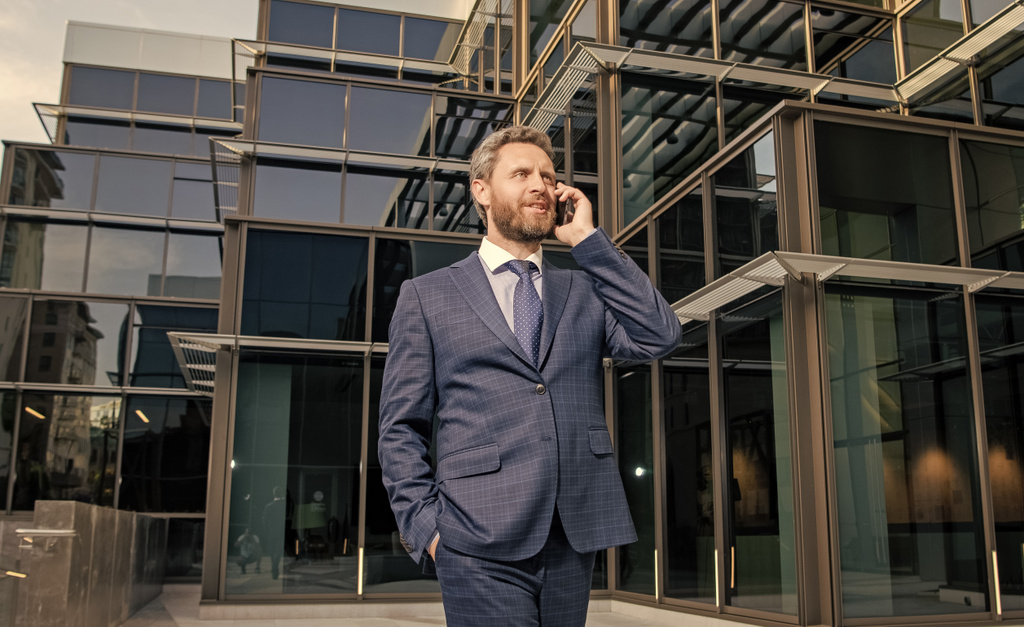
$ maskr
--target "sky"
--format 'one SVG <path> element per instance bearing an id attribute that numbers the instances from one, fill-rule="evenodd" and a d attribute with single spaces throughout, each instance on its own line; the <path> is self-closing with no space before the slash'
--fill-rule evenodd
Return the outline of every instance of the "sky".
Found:
<path id="1" fill-rule="evenodd" d="M 64 36 L 67 21 L 89 22 L 229 38 L 255 39 L 258 0 L 0 0 L 0 139 L 46 143 L 50 143 L 31 103 L 57 104 L 61 86 Z"/>

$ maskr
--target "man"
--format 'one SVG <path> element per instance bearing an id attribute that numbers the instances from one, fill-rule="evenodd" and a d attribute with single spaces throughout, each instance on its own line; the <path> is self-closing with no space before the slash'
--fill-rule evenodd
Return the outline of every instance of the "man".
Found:
<path id="1" fill-rule="evenodd" d="M 556 182 L 550 141 L 544 134 L 526 127 L 510 127 L 490 135 L 473 154 L 470 173 L 472 195 L 488 232 L 478 251 L 450 267 L 404 282 L 391 325 L 380 409 L 379 459 L 400 532 L 414 560 L 429 559 L 437 569 L 448 626 L 584 625 L 596 550 L 636 541 L 604 416 L 602 357 L 646 361 L 668 354 L 679 342 L 681 328 L 673 312 L 636 264 L 614 247 L 602 229 L 594 229 L 591 204 L 579 190 Z M 582 271 L 560 270 L 544 262 L 541 241 L 551 233 L 569 246 Z M 556 224 L 556 205 L 571 199 L 576 211 L 565 224 Z M 428 452 L 435 421 L 437 463 L 434 471 Z"/>
<path id="2" fill-rule="evenodd" d="M 285 539 L 288 529 L 288 516 L 286 496 L 286 492 L 282 486 L 274 486 L 273 491 L 273 500 L 266 505 L 263 511 L 262 520 L 264 535 L 270 560 L 272 579 L 278 579 L 280 572 L 280 567 L 285 547 Z"/>

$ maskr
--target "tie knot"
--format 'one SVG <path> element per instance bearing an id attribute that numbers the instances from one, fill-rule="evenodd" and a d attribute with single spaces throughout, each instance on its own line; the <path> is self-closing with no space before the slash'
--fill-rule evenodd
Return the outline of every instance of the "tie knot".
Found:
<path id="1" fill-rule="evenodd" d="M 512 272 L 520 278 L 529 277 L 538 272 L 538 268 L 532 261 L 522 260 L 511 260 L 505 264 L 511 272 Z"/>

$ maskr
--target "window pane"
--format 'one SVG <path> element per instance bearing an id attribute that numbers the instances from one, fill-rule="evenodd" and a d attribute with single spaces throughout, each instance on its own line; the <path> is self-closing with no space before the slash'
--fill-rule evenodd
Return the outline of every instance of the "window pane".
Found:
<path id="1" fill-rule="evenodd" d="M 528 44 L 530 52 L 529 64 L 530 68 L 537 62 L 541 54 L 550 41 L 572 3 L 571 0 L 529 0 L 529 9 Z"/>
<path id="2" fill-rule="evenodd" d="M 137 110 L 190 116 L 194 114 L 196 90 L 196 78 L 153 74 L 141 72 L 139 78 Z"/>
<path id="3" fill-rule="evenodd" d="M 372 342 L 388 342 L 388 328 L 394 312 L 401 285 L 404 281 L 450 265 L 465 258 L 478 248 L 479 245 L 385 239 L 378 239 L 376 244 L 373 322 Z"/>
<path id="4" fill-rule="evenodd" d="M 350 166 L 345 177 L 345 201 L 343 222 L 347 224 L 394 226 L 408 228 L 427 228 L 429 197 L 428 177 L 425 169 L 393 170 L 355 166 Z"/>
<path id="5" fill-rule="evenodd" d="M 892 21 L 871 16 L 815 7 L 811 11 L 816 72 L 859 80 L 891 84 L 896 82 L 895 53 L 892 28 L 886 28 L 877 35 L 865 35 L 865 33 L 876 33 Z"/>
<path id="6" fill-rule="evenodd" d="M 712 9 L 710 0 L 675 0 L 671 2 L 654 2 L 646 0 L 628 2 L 619 0 L 619 44 L 623 46 L 662 51 L 699 57 L 714 58 L 714 46 L 712 34 Z"/>
<path id="7" fill-rule="evenodd" d="M 936 264 L 957 264 L 957 255 L 948 141 L 945 136 L 932 136 L 858 126 L 818 122 L 814 128 L 823 254 L 863 258 Z"/>
<path id="8" fill-rule="evenodd" d="M 121 487 L 119 501 L 119 508 L 139 512 L 205 512 L 212 403 L 208 400 L 169 397 L 129 396 L 125 415 L 124 448 L 121 464 Z"/>
<path id="9" fill-rule="evenodd" d="M 199 87 L 196 116 L 210 118 L 217 118 L 231 120 L 231 83 L 227 81 L 222 81 L 200 78 Z"/>
<path id="10" fill-rule="evenodd" d="M 219 300 L 220 296 L 221 268 L 221 235 L 216 233 L 191 233 L 170 231 L 168 235 L 166 274 L 163 291 L 164 296 L 188 298 L 201 298 Z"/>
<path id="11" fill-rule="evenodd" d="M 699 188 L 678 201 L 674 206 L 656 218 L 658 237 L 658 249 L 657 253 L 660 265 L 659 275 L 661 284 L 658 289 L 669 303 L 674 303 L 705 285 L 704 240 L 702 192 Z"/>
<path id="12" fill-rule="evenodd" d="M 723 0 L 720 9 L 722 57 L 726 61 L 802 70 L 807 70 L 804 17 L 802 5 L 778 0 Z"/>
<path id="13" fill-rule="evenodd" d="M 129 149 L 130 137 L 130 125 L 127 121 L 107 120 L 96 118 L 69 116 L 66 122 L 64 139 L 63 143 L 68 145 L 125 150 Z"/>
<path id="14" fill-rule="evenodd" d="M 707 343 L 707 325 L 702 324 L 694 329 L 686 328 L 681 348 L 665 360 L 663 374 L 664 422 L 666 458 L 666 543 L 665 550 L 667 570 L 665 583 L 666 593 L 670 597 L 711 604 L 716 603 L 715 527 L 714 520 L 715 502 L 710 382 Z"/>
<path id="15" fill-rule="evenodd" d="M 622 144 L 625 223 L 631 222 L 718 150 L 715 87 L 713 83 L 666 79 L 631 73 L 622 73 Z"/>
<path id="16" fill-rule="evenodd" d="M 28 306 L 28 299 L 17 297 L 0 296 L 0 381 L 20 381 L 20 367 Z M 0 453 L 4 448 L 2 441 L 3 436 L 0 432 Z M 4 505 L 0 505 L 1 511 Z"/>
<path id="17" fill-rule="evenodd" d="M 20 149 L 14 151 L 15 161 L 8 202 L 14 205 L 19 205 L 86 210 L 90 209 L 96 158 L 94 154 Z"/>
<path id="18" fill-rule="evenodd" d="M 461 28 L 459 23 L 417 18 L 406 16 L 405 23 L 403 56 L 407 58 L 415 58 L 447 62 L 457 41 Z"/>
<path id="19" fill-rule="evenodd" d="M 244 335 L 363 341 L 365 336 L 368 243 L 366 239 L 353 237 L 251 230 L 247 242 L 241 328 Z"/>
<path id="20" fill-rule="evenodd" d="M 132 110 L 136 72 L 73 66 L 71 73 L 71 83 L 68 99 L 69 104 L 114 109 Z"/>
<path id="21" fill-rule="evenodd" d="M 210 158 L 210 138 L 227 138 L 236 137 L 240 135 L 241 130 L 217 129 L 197 127 L 195 130 L 195 139 L 193 143 L 193 155 L 206 159 Z"/>
<path id="22" fill-rule="evenodd" d="M 430 155 L 430 123 L 431 95 L 408 92 L 397 93 L 387 90 L 352 87 L 349 131 L 347 145 L 348 149 L 426 156 Z"/>
<path id="23" fill-rule="evenodd" d="M 228 521 L 229 550 L 226 571 L 226 590 L 229 595 L 268 594 L 355 593 L 358 552 L 359 489 L 363 399 L 363 357 L 308 357 L 291 355 L 243 354 L 239 364 Z M 260 559 L 243 552 L 243 543 L 255 548 L 251 539 L 242 540 L 248 532 L 259 537 Z"/>
<path id="24" fill-rule="evenodd" d="M 793 615 L 798 613 L 793 491 L 785 344 L 781 289 L 721 316 L 723 388 L 728 473 L 727 498 L 727 536 L 730 545 L 727 560 L 727 605 Z"/>
<path id="25" fill-rule="evenodd" d="M 750 83 L 740 85 L 726 82 L 722 86 L 723 103 L 725 130 L 725 140 L 726 144 L 737 137 L 744 131 L 763 117 L 766 112 L 784 99 L 804 100 L 808 92 L 801 90 L 782 89 L 776 90 L 758 89 L 749 87 Z"/>
<path id="26" fill-rule="evenodd" d="M 618 589 L 652 596 L 656 595 L 655 566 L 655 527 L 651 376 L 651 367 L 646 365 L 617 369 L 616 384 L 618 404 L 617 411 L 616 451 L 627 500 L 638 536 L 637 542 L 617 548 L 619 578 Z"/>
<path id="27" fill-rule="evenodd" d="M 77 292 L 81 292 L 88 237 L 88 226 L 55 222 L 9 218 L 6 225 L 2 258 L 0 262 L 0 287 Z"/>
<path id="28" fill-rule="evenodd" d="M 175 163 L 172 194 L 171 213 L 172 218 L 211 221 L 215 219 L 215 208 L 211 167 L 206 164 L 194 164 L 179 161 Z"/>
<path id="29" fill-rule="evenodd" d="M 719 276 L 727 274 L 762 254 L 779 249 L 774 144 L 774 133 L 768 133 L 749 148 L 720 169 L 714 175 L 714 202 L 718 233 Z"/>
<path id="30" fill-rule="evenodd" d="M 20 428 L 13 505 L 13 510 L 32 510 L 36 500 L 70 500 L 112 507 L 116 473 L 116 460 L 121 398 L 112 396 L 25 394 L 20 413 Z"/>
<path id="31" fill-rule="evenodd" d="M 332 7 L 279 0 L 272 0 L 270 4 L 269 31 L 268 39 L 274 42 L 291 43 L 330 48 L 332 39 L 334 23 L 334 11 Z"/>
<path id="32" fill-rule="evenodd" d="M 508 102 L 502 102 L 438 95 L 436 99 L 436 111 L 435 152 L 437 157 L 464 159 L 469 160 L 473 151 L 485 137 L 504 124 L 511 117 L 511 108 Z"/>
<path id="33" fill-rule="evenodd" d="M 164 230 L 148 230 L 98 226 L 93 227 L 88 269 L 87 288 L 90 293 L 159 296 L 161 292 L 161 284 L 165 234 Z"/>
<path id="34" fill-rule="evenodd" d="M 836 516 L 844 615 L 848 617 L 890 617 L 988 612 L 986 565 L 969 371 L 966 364 L 967 343 L 962 296 L 936 291 L 871 288 L 826 284 L 826 317 L 837 508 Z"/>
<path id="35" fill-rule="evenodd" d="M 162 217 L 168 215 L 168 202 L 172 177 L 172 162 L 168 160 L 131 158 L 102 155 L 100 159 L 99 178 L 96 195 L 95 210 L 112 213 L 129 214 L 138 214 Z"/>
<path id="36" fill-rule="evenodd" d="M 339 9 L 336 48 L 344 50 L 374 53 L 395 56 L 399 56 L 400 28 L 401 16 L 395 15 L 348 9 Z"/>
<path id="37" fill-rule="evenodd" d="M 6 506 L 7 490 L 8 482 L 12 468 L 12 457 L 14 453 L 14 438 L 13 433 L 15 421 L 18 410 L 15 403 L 17 399 L 15 391 L 0 391 L 0 503 L 4 504 L 0 509 L 3 510 Z"/>
<path id="38" fill-rule="evenodd" d="M 1020 131 L 1024 130 L 1024 50 L 1018 48 L 1009 56 L 999 55 L 994 57 L 997 61 L 983 64 L 978 70 L 981 83 L 981 93 L 985 124 L 992 126 Z M 1013 31 L 1003 39 L 1019 40 L 1022 26 Z M 990 51 L 986 50 L 983 56 Z"/>
<path id="39" fill-rule="evenodd" d="M 339 222 L 341 211 L 341 165 L 293 161 L 281 159 L 258 158 L 255 176 L 253 214 L 257 216 L 276 217 L 288 219 L 335 223 Z"/>
<path id="40" fill-rule="evenodd" d="M 141 152 L 152 152 L 166 154 L 188 155 L 192 154 L 192 131 L 190 127 L 174 125 L 136 123 L 133 138 L 133 150 Z"/>
<path id="41" fill-rule="evenodd" d="M 483 234 L 486 230 L 483 226 L 476 208 L 471 198 L 468 179 L 468 173 L 464 172 L 439 170 L 434 172 L 434 230 L 465 233 Z"/>
<path id="42" fill-rule="evenodd" d="M 218 309 L 171 307 L 137 304 L 134 325 L 132 365 L 129 385 L 137 387 L 185 388 L 185 381 L 167 336 L 167 331 L 193 331 L 203 333 L 215 333 L 217 329 Z"/>
<path id="43" fill-rule="evenodd" d="M 265 77 L 261 83 L 260 100 L 259 139 L 263 141 L 342 148 L 342 133 L 344 128 L 346 87 L 341 85 L 309 81 L 302 81 Z"/>
<path id="44" fill-rule="evenodd" d="M 1021 219 L 1021 209 L 1024 205 L 1024 148 L 976 141 L 960 141 L 961 174 L 963 181 L 972 266 L 985 268 L 1018 271 L 1024 270 L 1024 224 Z"/>
<path id="45" fill-rule="evenodd" d="M 77 301 L 37 300 L 33 308 L 25 379 L 30 382 L 79 385 L 120 386 L 122 379 L 126 327 L 128 305 Z"/>
<path id="46" fill-rule="evenodd" d="M 960 0 L 924 0 L 904 17 L 902 21 L 905 67 L 906 74 L 912 72 L 953 43 L 964 36 L 962 8 Z"/>

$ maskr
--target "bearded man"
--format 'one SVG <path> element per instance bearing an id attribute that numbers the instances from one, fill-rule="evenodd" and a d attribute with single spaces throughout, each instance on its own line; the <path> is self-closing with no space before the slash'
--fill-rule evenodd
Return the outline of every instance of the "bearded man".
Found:
<path id="1" fill-rule="evenodd" d="M 591 204 L 580 190 L 557 182 L 549 137 L 531 128 L 516 126 L 498 131 L 485 139 L 472 155 L 470 176 L 473 199 L 487 232 L 478 251 L 454 265 L 403 283 L 392 322 L 380 407 L 379 456 L 385 483 L 404 543 L 412 558 L 437 571 L 448 626 L 584 626 L 596 551 L 636 541 L 605 418 L 602 358 L 645 362 L 669 354 L 680 341 L 680 322 L 641 269 L 613 245 L 604 230 L 594 227 Z M 571 248 L 580 271 L 561 270 L 544 261 L 541 242 L 552 234 Z M 571 199 L 576 210 L 564 224 L 556 224 L 556 206 Z M 436 468 L 427 453 L 435 436 Z"/>

